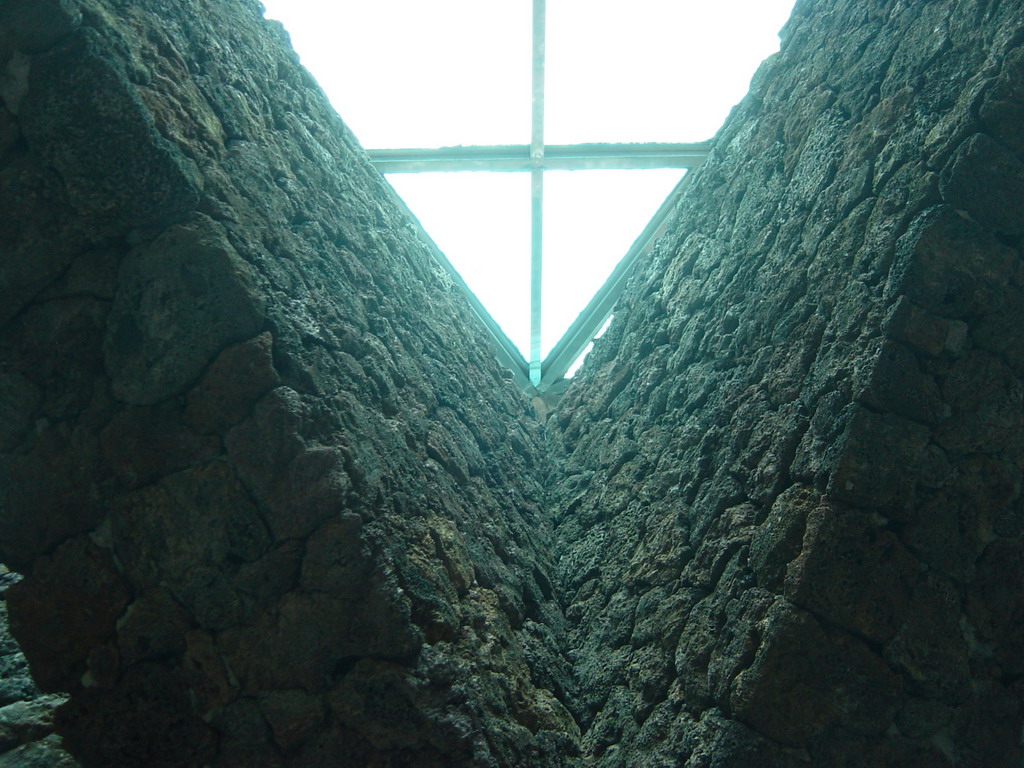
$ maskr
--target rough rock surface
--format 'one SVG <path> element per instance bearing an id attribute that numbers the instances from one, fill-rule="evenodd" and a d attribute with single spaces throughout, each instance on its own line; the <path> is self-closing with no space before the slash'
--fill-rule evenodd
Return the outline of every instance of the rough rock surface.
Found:
<path id="1" fill-rule="evenodd" d="M 335 766 L 343 754 L 352 766 L 563 765 L 575 747 L 573 723 L 563 704 L 571 677 L 558 645 L 561 615 L 551 590 L 550 528 L 542 504 L 542 432 L 523 398 L 494 360 L 484 331 L 395 204 L 390 191 L 256 1 L 9 0 L 0 4 L 0 190 L 5 212 L 0 229 L 0 548 L 4 562 L 28 575 L 9 591 L 11 624 L 42 690 L 69 694 L 56 719 L 67 747 L 88 766 Z M 23 764 L 39 764 L 44 744 L 19 756 Z"/>
<path id="2" fill-rule="evenodd" d="M 55 720 L 65 745 L 84 766 L 364 767 L 832 768 L 1018 768 L 1021 761 L 1024 544 L 1020 495 L 1024 453 L 1024 268 L 1024 8 L 1006 0 L 823 0 L 798 2 L 780 53 L 767 62 L 721 132 L 654 256 L 639 267 L 606 336 L 543 429 L 489 354 L 486 336 L 274 25 L 253 0 L 8 0 L 0 3 L 0 540 L 0 560 L 27 576 L 7 593 L 12 627 L 42 691 L 68 695 Z M 58 765 L 56 736 L 29 728 L 31 741 L 0 757 L 0 765 Z"/>
<path id="3" fill-rule="evenodd" d="M 1021 762 L 1021 473 L 1024 463 L 1021 233 L 1024 229 L 1024 144 L 1021 140 L 1024 10 L 1018 2 L 798 2 L 779 53 L 762 66 L 747 97 L 729 118 L 652 258 L 639 267 L 611 325 L 551 419 L 566 473 L 554 490 L 562 599 L 571 629 L 575 674 L 584 686 L 578 714 L 584 754 L 600 767 L 1019 766 Z"/>
<path id="4" fill-rule="evenodd" d="M 6 596 L 8 588 L 21 578 L 15 574 L 0 568 L 0 768 L 24 768 L 37 765 L 41 768 L 74 768 L 79 765 L 63 749 L 59 737 L 54 734 L 54 709 L 65 701 L 60 696 L 43 694 L 32 680 L 27 663 L 8 627 Z"/>

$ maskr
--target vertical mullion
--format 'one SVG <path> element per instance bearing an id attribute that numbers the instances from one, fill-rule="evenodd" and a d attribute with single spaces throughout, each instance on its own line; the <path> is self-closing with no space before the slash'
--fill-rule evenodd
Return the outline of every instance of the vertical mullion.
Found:
<path id="1" fill-rule="evenodd" d="M 530 382 L 535 386 L 539 385 L 541 378 L 541 314 L 542 292 L 542 269 L 543 257 L 542 253 L 543 231 L 543 172 L 535 167 L 531 172 L 531 297 L 530 309 L 531 317 L 530 348 Z"/>
<path id="2" fill-rule="evenodd" d="M 531 167 L 531 285 L 530 308 L 530 377 L 532 385 L 537 386 L 541 379 L 541 324 L 543 245 L 543 174 L 544 152 L 544 84 L 545 60 L 545 0 L 533 0 L 532 82 L 531 139 L 530 151 Z"/>

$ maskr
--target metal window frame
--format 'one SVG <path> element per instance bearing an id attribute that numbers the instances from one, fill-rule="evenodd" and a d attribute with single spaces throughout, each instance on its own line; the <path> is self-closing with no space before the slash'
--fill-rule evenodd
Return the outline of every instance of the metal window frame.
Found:
<path id="1" fill-rule="evenodd" d="M 371 161 L 380 173 L 457 172 L 529 172 L 531 176 L 531 248 L 530 329 L 529 360 L 525 359 L 398 196 L 401 205 L 410 215 L 437 261 L 465 293 L 471 305 L 494 339 L 497 359 L 511 370 L 516 384 L 529 393 L 543 392 L 558 384 L 607 321 L 635 262 L 652 247 L 667 225 L 667 219 L 693 170 L 702 164 L 710 149 L 709 143 L 598 143 L 550 146 L 544 143 L 545 5 L 545 0 L 533 0 L 531 144 L 527 145 L 463 146 L 428 149 L 379 149 L 367 151 Z M 544 360 L 541 356 L 543 253 L 543 188 L 545 171 L 560 170 L 628 169 L 686 169 L 686 173 L 599 290 Z"/>
<path id="2" fill-rule="evenodd" d="M 541 170 L 593 170 L 614 169 L 633 170 L 674 168 L 687 169 L 698 167 L 707 155 L 709 143 L 583 143 L 568 145 L 545 145 L 539 165 Z M 425 149 L 376 149 L 368 151 L 373 164 L 382 174 L 432 172 L 524 172 L 533 170 L 530 145 L 491 145 L 487 146 L 459 146 Z"/>

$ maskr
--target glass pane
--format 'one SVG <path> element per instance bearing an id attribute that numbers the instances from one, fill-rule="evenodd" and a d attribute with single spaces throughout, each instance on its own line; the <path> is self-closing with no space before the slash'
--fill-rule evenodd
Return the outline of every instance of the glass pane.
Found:
<path id="1" fill-rule="evenodd" d="M 388 179 L 426 230 L 509 338 L 527 358 L 529 352 L 530 240 L 530 179 L 528 173 L 420 173 L 416 174 L 390 174 Z"/>
<path id="2" fill-rule="evenodd" d="M 316 0 L 265 0 L 266 16 L 283 22 L 302 61 L 318 81 L 340 114 L 365 147 L 435 147 L 465 144 L 528 144 L 530 130 L 531 4 L 527 2 L 480 2 L 476 0 L 377 0 L 359 3 Z"/>
<path id="3" fill-rule="evenodd" d="M 730 110 L 747 92 L 751 76 L 763 59 L 778 49 L 778 32 L 791 12 L 794 0 L 720 0 L 700 3 L 675 0 L 633 0 L 628 5 L 610 0 L 560 0 L 547 5 L 546 140 L 550 145 L 591 142 L 694 142 L 707 140 L 718 130 Z"/>
<path id="4" fill-rule="evenodd" d="M 545 174 L 544 207 L 544 244 L 542 330 L 542 354 L 546 356 L 608 277 L 684 174 L 678 169 L 655 170 L 605 170 L 549 172 Z"/>

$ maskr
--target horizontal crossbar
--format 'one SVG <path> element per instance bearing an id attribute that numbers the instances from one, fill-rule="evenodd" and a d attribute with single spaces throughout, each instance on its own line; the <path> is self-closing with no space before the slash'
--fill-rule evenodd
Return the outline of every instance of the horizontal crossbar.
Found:
<path id="1" fill-rule="evenodd" d="M 700 165 L 707 156 L 710 145 L 706 143 L 629 143 L 617 144 L 546 145 L 543 152 L 531 157 L 530 145 L 462 146 L 428 149 L 386 149 L 368 150 L 371 161 L 381 173 L 451 172 L 457 171 L 508 172 L 539 170 L 562 170 L 694 168 Z"/>
<path id="2" fill-rule="evenodd" d="M 704 163 L 711 144 L 632 143 L 615 144 L 550 145 L 532 153 L 530 145 L 463 146 L 434 149 L 388 149 L 368 150 L 372 162 L 380 173 L 402 173 L 460 171 L 518 171 L 675 168 L 692 170 Z M 518 386 L 527 391 L 545 391 L 558 383 L 609 317 L 635 262 L 650 250 L 665 229 L 669 216 L 690 178 L 688 172 L 663 204 L 611 275 L 542 363 L 538 359 L 539 381 L 531 375 L 531 366 L 494 320 L 397 194 L 394 198 L 415 224 L 421 238 L 428 246 L 437 262 L 466 295 L 472 308 L 486 326 L 495 343 L 495 355 L 510 371 Z"/>

